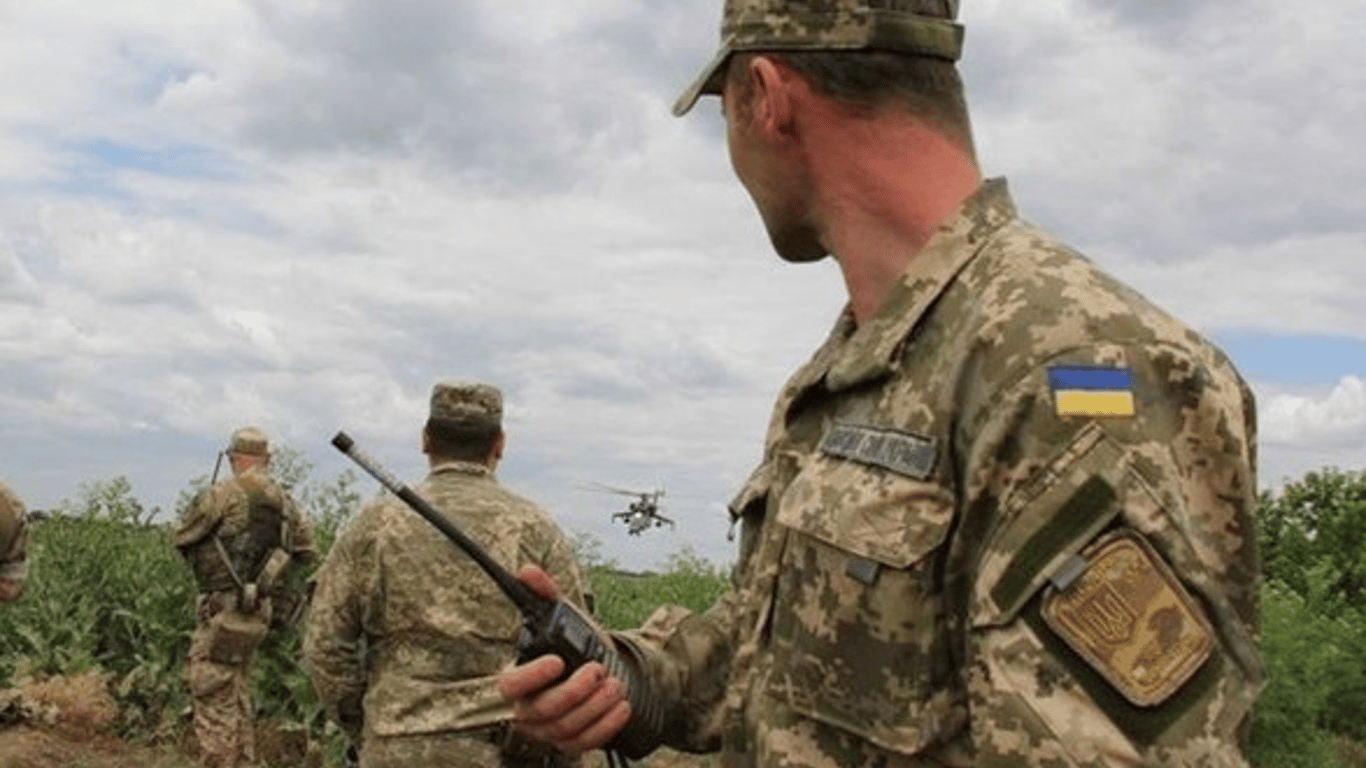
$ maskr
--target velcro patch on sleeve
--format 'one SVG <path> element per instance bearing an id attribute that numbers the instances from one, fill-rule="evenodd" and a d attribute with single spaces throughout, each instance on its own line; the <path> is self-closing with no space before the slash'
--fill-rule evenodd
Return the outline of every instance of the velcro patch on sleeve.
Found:
<path id="1" fill-rule="evenodd" d="M 1064 589 L 1050 587 L 1043 597 L 1042 614 L 1047 625 L 1130 702 L 1138 706 L 1153 706 L 1167 700 L 1194 675 L 1211 653 L 1214 633 L 1205 615 L 1159 555 L 1136 531 L 1120 529 L 1101 538 L 1081 553 L 1088 567 Z"/>
<path id="2" fill-rule="evenodd" d="M 1053 396 L 1057 416 L 1122 417 L 1133 417 L 1136 411 L 1131 370 L 1127 368 L 1059 365 L 1049 368 L 1049 383 Z"/>

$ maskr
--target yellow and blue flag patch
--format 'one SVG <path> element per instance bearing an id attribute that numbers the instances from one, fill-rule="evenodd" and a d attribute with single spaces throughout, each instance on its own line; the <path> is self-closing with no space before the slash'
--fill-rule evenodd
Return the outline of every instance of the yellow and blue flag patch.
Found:
<path id="1" fill-rule="evenodd" d="M 1049 370 L 1049 381 L 1053 396 L 1057 416 L 1130 417 L 1136 415 L 1131 371 L 1125 367 L 1063 366 L 1052 366 Z"/>

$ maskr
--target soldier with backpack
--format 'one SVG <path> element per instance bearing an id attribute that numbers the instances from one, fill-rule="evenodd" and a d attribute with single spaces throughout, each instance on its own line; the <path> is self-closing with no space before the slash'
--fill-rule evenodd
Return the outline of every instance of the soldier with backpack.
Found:
<path id="1" fill-rule="evenodd" d="M 293 569 L 309 564 L 316 556 L 311 531 L 293 499 L 267 474 L 270 457 L 267 435 L 253 426 L 235 430 L 225 452 L 234 476 L 211 485 L 191 502 L 176 532 L 175 544 L 193 571 L 199 593 L 195 605 L 196 625 L 189 650 L 188 675 L 193 705 L 192 731 L 203 764 L 212 768 L 230 768 L 254 762 L 254 740 L 250 694 L 250 670 L 257 651 L 273 624 L 274 596 Z"/>

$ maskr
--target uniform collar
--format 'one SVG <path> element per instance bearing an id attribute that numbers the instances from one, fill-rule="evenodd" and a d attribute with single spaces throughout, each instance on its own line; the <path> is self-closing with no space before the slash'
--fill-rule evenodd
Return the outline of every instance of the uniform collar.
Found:
<path id="1" fill-rule="evenodd" d="M 899 366 L 899 352 L 903 343 L 928 309 L 965 265 L 970 262 L 997 230 L 1018 216 L 1003 178 L 988 179 L 946 220 L 911 262 L 901 279 L 872 317 L 861 326 L 855 327 L 850 307 L 846 306 L 826 343 L 811 362 L 823 369 L 828 389 L 837 391 L 893 373 Z"/>
<path id="2" fill-rule="evenodd" d="M 430 468 L 430 475 L 449 473 L 456 473 L 482 477 L 491 476 L 492 472 L 487 465 L 477 462 L 452 460 L 439 462 Z"/>

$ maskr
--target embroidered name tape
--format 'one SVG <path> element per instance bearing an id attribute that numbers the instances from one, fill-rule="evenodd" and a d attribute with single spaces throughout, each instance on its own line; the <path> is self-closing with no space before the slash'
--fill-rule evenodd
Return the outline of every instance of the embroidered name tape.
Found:
<path id="1" fill-rule="evenodd" d="M 827 433 L 820 444 L 820 450 L 825 454 L 884 468 L 893 472 L 921 480 L 928 478 L 936 459 L 936 441 L 932 438 L 908 432 L 836 423 Z"/>
<path id="2" fill-rule="evenodd" d="M 1136 415 L 1131 372 L 1127 368 L 1079 366 L 1054 366 L 1049 369 L 1049 382 L 1053 395 L 1056 413 L 1060 416 L 1130 417 Z"/>

